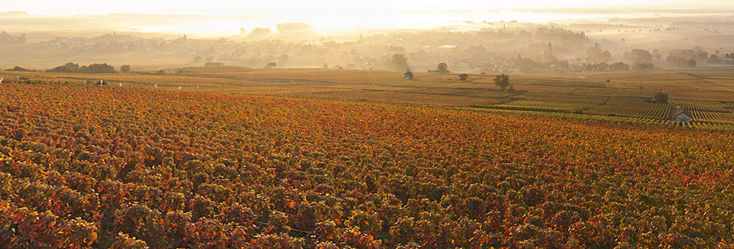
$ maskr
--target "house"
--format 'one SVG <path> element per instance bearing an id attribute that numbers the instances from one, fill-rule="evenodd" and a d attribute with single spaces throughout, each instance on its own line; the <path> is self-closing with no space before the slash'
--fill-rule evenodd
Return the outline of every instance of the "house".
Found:
<path id="1" fill-rule="evenodd" d="M 225 64 L 222 62 L 209 62 L 205 63 L 205 66 L 222 66 Z"/>
<path id="2" fill-rule="evenodd" d="M 675 121 L 682 122 L 691 122 L 692 118 L 693 115 L 687 110 L 678 107 L 678 110 L 674 113 L 673 118 Z"/>

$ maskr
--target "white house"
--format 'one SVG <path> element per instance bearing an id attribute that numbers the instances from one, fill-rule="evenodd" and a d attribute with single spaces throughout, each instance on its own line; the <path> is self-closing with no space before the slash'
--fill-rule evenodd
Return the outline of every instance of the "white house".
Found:
<path id="1" fill-rule="evenodd" d="M 679 109 L 673 116 L 675 121 L 682 122 L 691 122 L 692 118 L 692 114 L 687 110 L 683 109 Z"/>

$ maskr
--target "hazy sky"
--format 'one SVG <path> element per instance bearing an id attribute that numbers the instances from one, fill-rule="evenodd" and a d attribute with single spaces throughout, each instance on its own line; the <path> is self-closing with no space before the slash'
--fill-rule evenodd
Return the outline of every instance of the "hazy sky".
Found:
<path id="1" fill-rule="evenodd" d="M 639 9 L 645 9 L 644 16 L 660 11 L 666 13 L 676 9 L 678 13 L 688 14 L 687 9 L 708 9 L 720 14 L 734 13 L 734 0 L 541 0 L 428 0 L 418 1 L 396 0 L 259 0 L 243 1 L 221 0 L 182 0 L 170 1 L 148 0 L 123 0 L 117 1 L 95 0 L 18 0 L 2 2 L 0 12 L 15 11 L 25 11 L 34 16 L 68 15 L 94 15 L 119 13 L 181 15 L 204 15 L 219 18 L 187 18 L 188 22 L 162 19 L 137 20 L 137 24 L 128 24 L 112 21 L 117 26 L 123 26 L 120 30 L 137 30 L 147 32 L 178 32 L 192 34 L 238 34 L 241 27 L 249 31 L 256 27 L 275 28 L 279 22 L 303 22 L 311 24 L 319 31 L 381 28 L 433 28 L 463 21 L 488 22 L 517 20 L 521 22 L 534 22 L 538 23 L 585 19 L 601 20 L 611 17 L 641 17 Z M 557 11 L 564 9 L 585 10 L 584 12 Z M 74 29 L 84 28 L 77 25 Z M 105 18 L 99 18 L 99 24 Z"/>
<path id="2" fill-rule="evenodd" d="M 311 14 L 353 12 L 418 11 L 435 10 L 481 10 L 520 9 L 531 8 L 536 9 L 559 8 L 659 8 L 663 9 L 676 8 L 701 8 L 734 9 L 734 0 L 700 0 L 696 1 L 688 0 L 557 0 L 553 1 L 543 0 L 440 0 L 409 1 L 401 0 L 377 0 L 359 1 L 337 0 L 268 0 L 246 1 L 216 0 L 187 0 L 165 1 L 137 0 L 108 1 L 92 0 L 74 0 L 70 1 L 48 0 L 24 0 L 22 1 L 5 1 L 0 7 L 0 11 L 26 11 L 34 15 L 56 15 L 126 13 L 171 14 L 240 15 L 285 14 L 296 12 L 303 14 Z"/>

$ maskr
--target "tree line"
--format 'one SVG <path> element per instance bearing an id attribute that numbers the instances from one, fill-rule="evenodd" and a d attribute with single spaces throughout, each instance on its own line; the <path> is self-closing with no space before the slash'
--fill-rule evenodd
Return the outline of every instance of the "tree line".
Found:
<path id="1" fill-rule="evenodd" d="M 87 66 L 80 66 L 78 63 L 69 62 L 65 64 L 46 71 L 49 72 L 53 72 L 76 73 L 117 73 L 114 67 L 105 63 L 100 64 L 94 63 L 96 64 L 91 64 Z M 124 73 L 128 73 L 130 70 L 130 65 L 122 65 L 119 70 Z"/>

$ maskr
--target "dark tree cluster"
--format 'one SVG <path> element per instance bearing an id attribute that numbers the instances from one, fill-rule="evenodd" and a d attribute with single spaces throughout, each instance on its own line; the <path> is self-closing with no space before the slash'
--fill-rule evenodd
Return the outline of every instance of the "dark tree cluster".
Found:
<path id="1" fill-rule="evenodd" d="M 120 67 L 120 71 L 123 73 L 129 73 L 131 69 L 131 66 L 129 65 L 123 65 Z"/>
<path id="2" fill-rule="evenodd" d="M 669 53 L 669 57 L 678 58 L 693 59 L 698 61 L 699 60 L 705 60 L 707 59 L 712 55 L 700 48 L 696 48 L 694 49 L 676 49 L 672 51 Z"/>
<path id="3" fill-rule="evenodd" d="M 117 72 L 114 67 L 105 63 L 101 64 L 91 64 L 87 66 L 81 66 L 76 63 L 69 62 L 65 64 L 46 71 L 50 72 L 54 72 L 75 73 L 115 73 Z M 124 71 L 125 66 L 121 67 Z M 129 66 L 127 66 L 127 70 L 129 71 Z"/>
<path id="4" fill-rule="evenodd" d="M 630 66 L 627 64 L 622 62 L 618 62 L 616 63 L 611 63 L 609 67 L 610 71 L 625 71 L 630 70 Z"/>
<path id="5" fill-rule="evenodd" d="M 636 70 L 647 70 L 654 69 L 655 67 L 653 63 L 649 62 L 635 61 L 631 67 L 631 69 Z"/>
<path id="6" fill-rule="evenodd" d="M 502 73 L 504 74 L 498 75 L 496 76 L 494 80 L 495 84 L 496 85 L 500 87 L 502 91 L 506 91 L 505 90 L 510 84 L 510 80 L 509 75 Z"/>
<path id="7" fill-rule="evenodd" d="M 634 62 L 638 62 L 642 63 L 647 62 L 652 62 L 653 60 L 653 56 L 649 51 L 641 49 L 632 49 L 631 51 L 627 52 L 624 53 L 624 58 L 630 61 Z"/>
<path id="8" fill-rule="evenodd" d="M 26 34 L 21 34 L 16 36 L 10 34 L 5 31 L 1 31 L 3 32 L 0 32 L 0 43 L 24 43 L 27 41 Z"/>
<path id="9" fill-rule="evenodd" d="M 409 68 L 408 63 L 408 58 L 403 54 L 394 54 L 392 57 L 392 63 L 395 70 L 400 71 L 405 70 Z"/>
<path id="10" fill-rule="evenodd" d="M 70 62 L 69 62 L 65 64 L 48 70 L 46 71 L 50 72 L 54 72 L 71 73 L 76 73 L 80 71 L 80 67 L 79 64 Z"/>
<path id="11" fill-rule="evenodd" d="M 671 55 L 666 58 L 666 62 L 671 65 L 677 67 L 687 68 L 691 68 L 696 67 L 697 63 L 696 60 L 692 59 L 688 59 L 680 57 L 675 57 Z"/>
<path id="12" fill-rule="evenodd" d="M 34 71 L 32 70 L 18 66 L 15 66 L 15 67 L 11 69 L 7 69 L 7 71 L 17 71 L 21 72 L 28 71 Z"/>
<path id="13" fill-rule="evenodd" d="M 658 103 L 668 103 L 669 98 L 669 94 L 666 93 L 661 91 L 661 92 L 656 93 L 653 98 L 653 102 Z"/>
<path id="14" fill-rule="evenodd" d="M 436 70 L 437 73 L 445 74 L 446 73 L 450 73 L 450 69 L 449 71 L 448 68 L 447 64 L 442 62 L 443 63 L 439 63 Z"/>
<path id="15" fill-rule="evenodd" d="M 594 43 L 596 44 L 592 47 L 587 48 L 587 60 L 593 62 L 597 62 L 606 63 L 611 57 L 611 53 L 607 50 L 602 51 L 602 50 L 598 43 Z"/>

